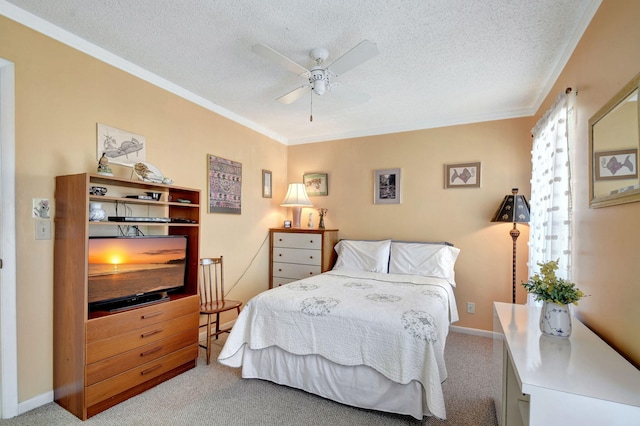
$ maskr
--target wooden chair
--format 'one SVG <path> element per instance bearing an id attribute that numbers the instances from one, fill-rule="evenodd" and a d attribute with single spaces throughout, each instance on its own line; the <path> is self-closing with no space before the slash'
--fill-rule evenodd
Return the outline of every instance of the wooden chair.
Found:
<path id="1" fill-rule="evenodd" d="M 231 328 L 224 329 L 220 330 L 220 313 L 236 309 L 239 316 L 242 302 L 234 300 L 225 300 L 224 291 L 223 258 L 221 255 L 219 258 L 204 258 L 200 259 L 200 264 L 202 269 L 199 284 L 200 306 L 200 315 L 207 315 L 207 322 L 199 327 L 207 326 L 207 331 L 206 346 L 200 344 L 200 346 L 206 349 L 206 362 L 209 366 L 211 351 L 211 338 L 213 334 L 217 340 L 219 335 L 226 332 L 230 332 Z M 215 332 L 211 331 L 212 319 L 215 315 Z"/>

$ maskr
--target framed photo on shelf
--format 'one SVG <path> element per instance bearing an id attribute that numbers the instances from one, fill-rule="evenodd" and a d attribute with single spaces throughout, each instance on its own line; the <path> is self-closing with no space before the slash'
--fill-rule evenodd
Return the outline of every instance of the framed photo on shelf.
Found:
<path id="1" fill-rule="evenodd" d="M 374 204 L 401 204 L 401 168 L 395 168 L 393 169 L 374 170 Z"/>
<path id="2" fill-rule="evenodd" d="M 454 188 L 479 188 L 481 181 L 481 162 L 472 162 L 474 163 L 445 164 L 444 169 L 444 175 L 445 189 Z"/>
<path id="3" fill-rule="evenodd" d="M 595 176 L 596 180 L 634 179 L 638 177 L 637 165 L 638 149 L 625 149 L 612 151 L 600 152 L 595 152 Z"/>
<path id="4" fill-rule="evenodd" d="M 272 171 L 262 169 L 262 197 L 265 198 L 272 198 Z"/>
<path id="5" fill-rule="evenodd" d="M 328 196 L 328 173 L 309 173 L 303 175 L 303 180 L 308 197 L 309 196 Z"/>

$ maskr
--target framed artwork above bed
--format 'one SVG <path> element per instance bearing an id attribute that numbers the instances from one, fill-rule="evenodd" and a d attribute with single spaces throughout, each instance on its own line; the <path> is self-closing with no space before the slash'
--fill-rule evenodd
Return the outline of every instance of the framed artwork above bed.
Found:
<path id="1" fill-rule="evenodd" d="M 401 204 L 401 168 L 395 168 L 393 169 L 374 170 L 374 204 Z"/>

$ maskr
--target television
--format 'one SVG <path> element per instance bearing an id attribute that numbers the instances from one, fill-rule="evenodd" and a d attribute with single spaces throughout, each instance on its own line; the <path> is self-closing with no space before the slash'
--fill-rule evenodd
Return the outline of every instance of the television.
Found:
<path id="1" fill-rule="evenodd" d="M 101 311 L 113 312 L 143 305 L 169 300 L 169 294 L 178 292 L 185 286 L 187 254 L 188 247 L 186 235 L 165 235 L 167 236 L 90 237 L 88 245 L 88 303 L 90 312 Z"/>

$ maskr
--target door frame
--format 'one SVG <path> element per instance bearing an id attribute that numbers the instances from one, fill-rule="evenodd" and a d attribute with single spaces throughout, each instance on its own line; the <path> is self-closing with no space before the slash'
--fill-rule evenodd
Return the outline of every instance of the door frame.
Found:
<path id="1" fill-rule="evenodd" d="M 0 418 L 11 418 L 18 415 L 17 344 L 16 254 L 15 191 L 15 72 L 13 63 L 0 57 L 0 212 L 0 227 L 1 241 L 0 252 L 3 264 L 0 275 Z"/>

